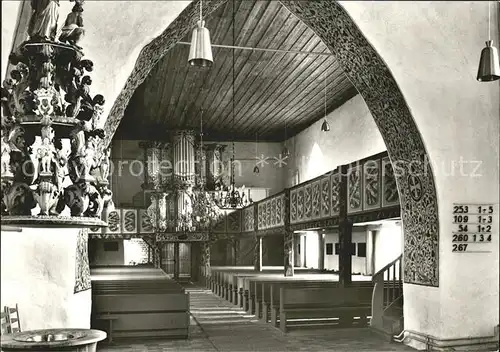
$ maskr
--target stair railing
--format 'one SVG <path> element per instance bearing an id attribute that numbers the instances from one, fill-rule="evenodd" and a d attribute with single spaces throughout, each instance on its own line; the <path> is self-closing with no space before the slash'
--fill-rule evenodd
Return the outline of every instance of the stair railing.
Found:
<path id="1" fill-rule="evenodd" d="M 372 276 L 372 281 L 375 283 L 372 298 L 372 316 L 370 325 L 376 329 L 383 330 L 383 318 L 385 310 L 390 307 L 392 303 L 399 299 L 402 294 L 402 255 L 401 255 L 385 266 Z"/>

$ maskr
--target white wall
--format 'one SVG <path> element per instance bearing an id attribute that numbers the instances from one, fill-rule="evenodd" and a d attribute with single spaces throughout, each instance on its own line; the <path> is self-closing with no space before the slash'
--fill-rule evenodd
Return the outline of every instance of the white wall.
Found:
<path id="1" fill-rule="evenodd" d="M 305 263 L 305 267 L 319 269 L 319 254 L 320 248 L 319 235 L 317 231 L 307 231 L 303 233 L 303 244 L 301 244 L 301 254 L 304 255 Z M 305 245 L 305 252 L 303 249 Z"/>
<path id="2" fill-rule="evenodd" d="M 62 228 L 37 228 L 23 227 L 22 232 L 1 231 L 1 306 L 7 305 L 13 306 L 17 303 L 19 307 L 21 326 L 22 330 L 30 330 L 50 328 L 90 328 L 91 298 L 91 289 L 74 294 L 77 236 L 80 229 Z"/>
<path id="3" fill-rule="evenodd" d="M 374 233 L 374 273 L 376 273 L 386 265 L 401 255 L 403 247 L 403 235 L 401 226 L 399 223 L 389 222 L 380 226 Z"/>
<path id="4" fill-rule="evenodd" d="M 432 163 L 438 198 L 439 220 L 439 288 L 405 284 L 405 329 L 435 336 L 442 339 L 491 336 L 495 325 L 499 324 L 499 250 L 498 235 L 494 236 L 489 253 L 456 254 L 452 252 L 451 234 L 454 229 L 450 219 L 453 203 L 499 203 L 499 155 L 500 91 L 498 82 L 480 83 L 476 81 L 479 56 L 487 38 L 488 6 L 487 1 L 455 2 L 427 1 L 423 2 L 392 1 L 381 2 L 341 1 L 342 5 L 384 60 L 402 91 L 421 134 Z M 492 38 L 498 47 L 498 2 L 491 2 Z M 494 224 L 499 222 L 497 205 Z M 461 173 L 459 161 L 466 161 Z"/>
<path id="5" fill-rule="evenodd" d="M 287 186 L 295 185 L 297 171 L 299 182 L 303 182 L 321 175 L 339 166 L 385 151 L 386 147 L 380 133 L 368 108 L 363 99 L 359 94 L 348 101 L 328 115 L 327 119 L 331 127 L 330 132 L 321 132 L 322 119 L 286 142 L 291 154 L 290 162 L 286 170 L 285 181 Z"/>
<path id="6" fill-rule="evenodd" d="M 135 264 L 146 263 L 148 262 L 148 245 L 140 238 L 135 238 L 137 239 L 123 240 L 124 254 L 124 265 L 131 265 L 131 262 L 135 262 Z"/>
<path id="7" fill-rule="evenodd" d="M 339 242 L 338 232 L 326 232 L 324 241 L 325 245 L 324 251 L 325 269 L 339 271 L 339 255 L 335 255 L 335 243 Z M 357 250 L 357 243 L 366 243 L 366 232 L 364 228 L 354 227 L 352 235 L 352 243 L 356 243 L 356 255 L 352 257 L 352 273 L 367 274 L 367 258 L 363 257 L 358 257 Z M 333 249 L 333 255 L 327 255 L 326 250 L 326 243 L 332 243 Z"/>

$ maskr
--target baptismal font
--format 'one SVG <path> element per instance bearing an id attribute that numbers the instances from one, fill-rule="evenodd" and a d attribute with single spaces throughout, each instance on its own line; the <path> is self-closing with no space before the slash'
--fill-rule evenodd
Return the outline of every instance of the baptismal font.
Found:
<path id="1" fill-rule="evenodd" d="M 60 36 L 56 39 L 59 4 L 58 0 L 31 1 L 33 11 L 28 30 L 29 38 L 11 53 L 9 61 L 14 67 L 2 86 L 1 167 L 1 204 L 2 224 L 61 224 L 81 226 L 106 226 L 100 217 L 111 198 L 111 193 L 108 187 L 109 161 L 109 151 L 103 143 L 104 131 L 100 128 L 105 98 L 99 94 L 91 96 L 90 91 L 92 80 L 89 73 L 93 71 L 93 62 L 84 58 L 82 48 L 78 45 L 85 33 L 82 16 L 84 0 L 73 0 L 75 4 L 65 23 Z"/>

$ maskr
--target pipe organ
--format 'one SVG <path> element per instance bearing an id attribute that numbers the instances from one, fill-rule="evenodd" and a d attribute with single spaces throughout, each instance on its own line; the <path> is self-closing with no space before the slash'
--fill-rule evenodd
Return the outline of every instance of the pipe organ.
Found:
<path id="1" fill-rule="evenodd" d="M 225 146 L 218 144 L 203 145 L 196 139 L 195 132 L 190 130 L 182 130 L 172 132 L 170 143 L 158 142 L 146 142 L 139 145 L 143 149 L 146 163 L 144 181 L 143 186 L 148 215 L 155 232 L 198 232 L 203 230 L 199 224 L 207 224 L 207 219 L 199 220 L 208 214 L 214 215 L 213 211 L 203 210 L 200 214 L 196 213 L 195 207 L 201 208 L 200 202 L 207 206 L 215 206 L 211 200 L 211 194 L 206 192 L 212 191 L 220 187 L 224 170 L 222 156 Z"/>

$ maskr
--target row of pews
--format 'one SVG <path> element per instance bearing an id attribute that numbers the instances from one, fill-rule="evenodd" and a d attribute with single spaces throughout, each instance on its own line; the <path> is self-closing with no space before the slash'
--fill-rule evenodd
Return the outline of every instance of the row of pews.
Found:
<path id="1" fill-rule="evenodd" d="M 286 333 L 291 328 L 309 326 L 364 327 L 368 326 L 370 321 L 372 297 L 374 285 L 370 277 L 360 276 L 353 276 L 353 283 L 348 287 L 339 286 L 338 275 L 322 273 L 314 269 L 296 268 L 294 277 L 283 277 L 283 267 L 264 267 L 263 272 L 257 272 L 251 267 L 212 267 L 211 273 L 204 278 L 207 285 L 214 293 L 237 305 L 264 322 L 269 323 Z"/>
<path id="2" fill-rule="evenodd" d="M 110 342 L 113 338 L 132 337 L 139 338 L 150 337 L 188 338 L 189 320 L 189 294 L 176 282 L 170 278 L 160 269 L 151 267 L 129 266 L 91 267 L 92 295 L 92 328 L 107 330 Z"/>

